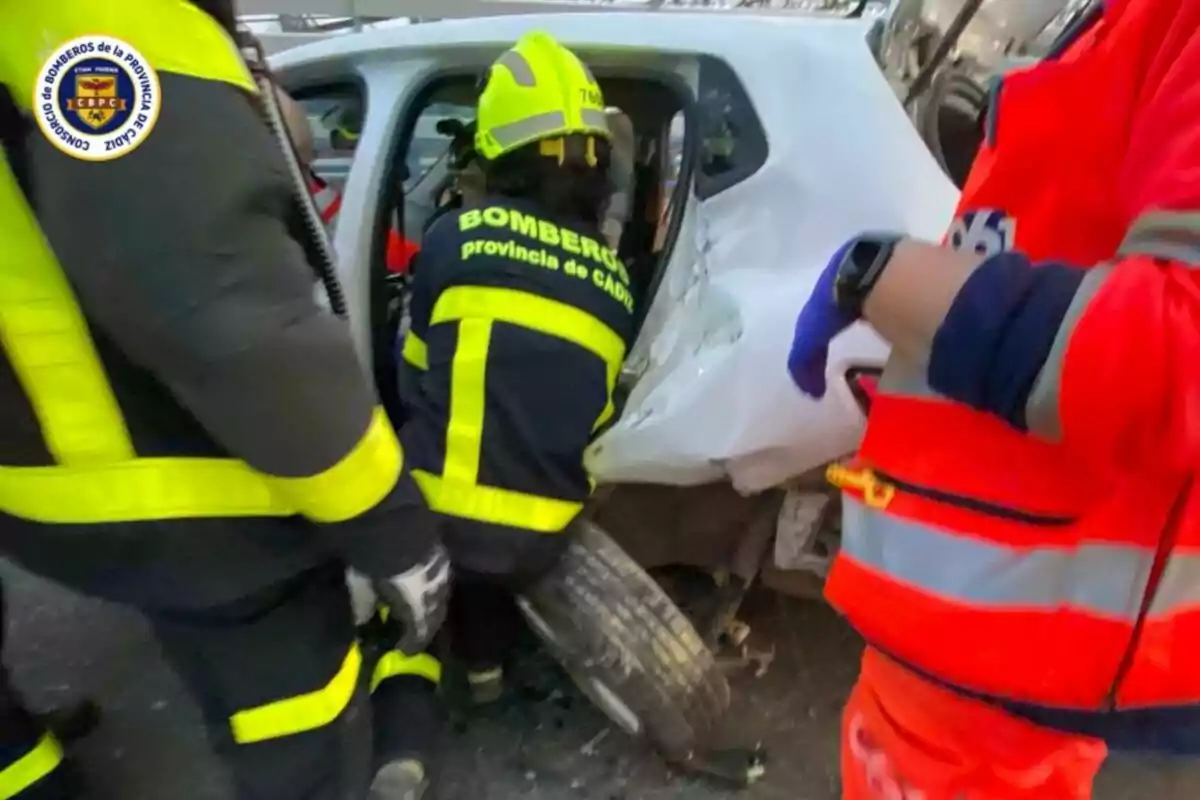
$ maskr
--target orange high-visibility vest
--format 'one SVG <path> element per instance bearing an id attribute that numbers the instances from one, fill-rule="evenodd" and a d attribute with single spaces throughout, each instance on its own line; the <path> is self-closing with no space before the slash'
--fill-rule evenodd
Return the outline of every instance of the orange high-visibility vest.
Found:
<path id="1" fill-rule="evenodd" d="M 1013 247 L 1035 260 L 1102 266 L 1085 277 L 1043 372 L 1050 386 L 1044 407 L 1062 426 L 1058 437 L 1022 433 L 1001 420 L 936 394 L 927 384 L 924 365 L 908 364 L 893 355 L 880 382 L 862 447 L 854 460 L 830 469 L 830 479 L 844 489 L 844 544 L 827 583 L 827 595 L 871 644 L 913 668 L 967 691 L 1028 703 L 1083 710 L 1200 704 L 1200 494 L 1190 476 L 1200 465 L 1196 448 L 1200 412 L 1200 231 L 1200 0 L 1114 0 L 1103 19 L 1061 58 L 1008 75 L 993 98 L 987 139 L 965 189 L 947 244 L 985 255 Z M 1136 464 L 1130 453 L 1141 452 L 1119 421 L 1133 419 L 1159 437 Z"/>

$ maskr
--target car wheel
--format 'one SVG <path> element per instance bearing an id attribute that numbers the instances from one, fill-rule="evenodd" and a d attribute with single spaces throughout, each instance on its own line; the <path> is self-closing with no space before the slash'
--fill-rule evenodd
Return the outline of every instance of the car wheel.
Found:
<path id="1" fill-rule="evenodd" d="M 725 677 L 695 628 L 657 583 L 597 526 L 583 521 L 580 532 L 554 570 L 528 589 L 518 602 L 528 622 L 581 689 L 617 726 L 631 735 L 647 738 L 672 760 L 686 760 L 714 730 L 728 709 L 730 694 Z"/>

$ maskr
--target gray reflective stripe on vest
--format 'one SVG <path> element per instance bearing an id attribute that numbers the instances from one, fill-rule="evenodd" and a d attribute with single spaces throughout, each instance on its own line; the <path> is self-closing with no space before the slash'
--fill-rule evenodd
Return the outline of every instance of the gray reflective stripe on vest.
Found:
<path id="1" fill-rule="evenodd" d="M 518 52 L 511 50 L 504 52 L 496 61 L 494 65 L 505 67 L 511 74 L 517 85 L 524 87 L 536 87 L 536 79 L 533 69 L 527 60 Z"/>
<path id="2" fill-rule="evenodd" d="M 1112 273 L 1113 267 L 1106 265 L 1089 270 L 1070 305 L 1057 333 L 1050 352 L 1027 401 L 1026 420 L 1030 431 L 1051 441 L 1061 441 L 1062 425 L 1060 414 L 1061 379 L 1070 338 L 1092 299 L 1097 295 L 1105 279 Z M 1200 268 L 1200 212 L 1153 211 L 1139 216 L 1130 227 L 1118 251 L 1118 257 L 1146 256 L 1171 260 L 1192 268 Z"/>
<path id="3" fill-rule="evenodd" d="M 1057 442 L 1062 440 L 1062 425 L 1060 409 L 1061 380 L 1068 344 L 1076 326 L 1104 282 L 1112 272 L 1112 266 L 1105 265 L 1091 269 L 1086 273 L 1064 315 L 1046 360 L 1042 367 L 1026 402 L 1026 424 L 1029 431 L 1049 441 Z"/>
<path id="4" fill-rule="evenodd" d="M 919 591 L 979 609 L 1052 612 L 1065 607 L 1083 611 L 1098 617 L 1131 622 L 1136 621 L 1154 557 L 1153 551 L 1117 545 L 1096 543 L 1065 547 L 1010 547 L 944 531 L 930 525 L 894 516 L 868 507 L 844 494 L 842 553 L 862 565 Z M 1189 566 L 1178 567 L 1194 577 L 1200 561 L 1191 557 Z M 1164 601 L 1161 612 L 1173 608 Z"/>
<path id="5" fill-rule="evenodd" d="M 561 110 L 534 115 L 515 122 L 493 128 L 490 133 L 500 147 L 506 149 L 515 147 L 537 139 L 564 133 L 567 127 L 565 114 Z M 603 111 L 592 109 L 586 109 L 581 112 L 583 124 L 589 128 L 603 131 L 607 131 L 607 118 Z"/>
<path id="6" fill-rule="evenodd" d="M 1183 554 L 1176 550 L 1166 565 L 1149 609 L 1150 618 L 1159 617 L 1184 610 L 1200 610 L 1200 555 Z"/>
<path id="7" fill-rule="evenodd" d="M 1160 211 L 1146 212 L 1138 217 L 1130 227 L 1118 251 L 1118 255 L 1123 257 L 1140 255 L 1177 261 L 1194 268 L 1200 267 L 1200 212 Z"/>

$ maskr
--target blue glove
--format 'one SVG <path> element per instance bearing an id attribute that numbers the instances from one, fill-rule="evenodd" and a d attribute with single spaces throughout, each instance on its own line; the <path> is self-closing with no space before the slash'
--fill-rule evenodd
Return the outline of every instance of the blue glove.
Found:
<path id="1" fill-rule="evenodd" d="M 835 336 L 857 320 L 839 309 L 835 301 L 835 281 L 838 269 L 853 239 L 840 247 L 830 260 L 817 281 L 812 294 L 797 317 L 792 345 L 788 359 L 788 368 L 794 383 L 805 394 L 818 399 L 824 396 L 826 389 L 826 370 L 829 345 Z"/>

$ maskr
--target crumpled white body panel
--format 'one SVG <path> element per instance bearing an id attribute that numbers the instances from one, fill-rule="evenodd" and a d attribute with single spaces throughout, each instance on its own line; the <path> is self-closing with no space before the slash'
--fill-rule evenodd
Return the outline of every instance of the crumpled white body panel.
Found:
<path id="1" fill-rule="evenodd" d="M 767 164 L 744 182 L 704 202 L 691 201 L 676 248 L 646 324 L 632 352 L 628 369 L 640 374 L 621 419 L 589 451 L 589 466 L 600 483 L 641 482 L 688 485 L 729 478 L 741 492 L 757 492 L 854 450 L 865 422 L 841 378 L 848 365 L 882 365 L 888 348 L 871 329 L 859 324 L 834 340 L 829 361 L 829 391 L 820 402 L 805 397 L 792 385 L 785 366 L 796 317 L 832 252 L 849 237 L 865 230 L 896 231 L 938 241 L 951 219 L 958 195 L 919 139 L 856 30 L 819 25 L 807 36 L 798 36 L 794 53 L 748 53 L 734 63 L 767 129 L 770 151 Z"/>

